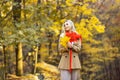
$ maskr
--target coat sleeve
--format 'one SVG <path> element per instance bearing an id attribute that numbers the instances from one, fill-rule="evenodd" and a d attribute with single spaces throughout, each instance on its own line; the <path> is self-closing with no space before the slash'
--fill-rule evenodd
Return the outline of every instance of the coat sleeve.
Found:
<path id="1" fill-rule="evenodd" d="M 77 41 L 73 43 L 73 47 L 72 48 L 74 51 L 79 53 L 81 49 L 81 39 L 77 40 Z"/>

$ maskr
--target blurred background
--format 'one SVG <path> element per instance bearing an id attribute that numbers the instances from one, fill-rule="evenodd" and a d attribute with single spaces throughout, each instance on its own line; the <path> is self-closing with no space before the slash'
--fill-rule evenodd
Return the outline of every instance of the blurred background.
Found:
<path id="1" fill-rule="evenodd" d="M 120 38 L 120 0 L 0 0 L 0 80 L 60 80 L 59 71 L 57 67 L 61 58 L 58 47 L 59 41 L 59 36 L 61 32 L 61 28 L 63 24 L 66 20 L 72 20 L 74 23 L 77 31 L 82 37 L 82 47 L 79 56 L 81 63 L 82 67 L 81 72 L 81 80 L 120 80 Z"/>

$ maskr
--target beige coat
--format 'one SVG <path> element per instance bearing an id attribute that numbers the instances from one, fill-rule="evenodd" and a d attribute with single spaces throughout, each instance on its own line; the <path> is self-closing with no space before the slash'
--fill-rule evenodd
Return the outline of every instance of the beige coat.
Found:
<path id="1" fill-rule="evenodd" d="M 81 67 L 80 61 L 78 55 L 80 53 L 81 45 L 80 41 L 77 41 L 73 43 L 72 52 L 72 69 L 80 69 Z M 59 45 L 59 50 L 62 56 L 60 62 L 58 66 L 59 69 L 69 69 L 69 49 L 64 47 L 61 45 Z"/>

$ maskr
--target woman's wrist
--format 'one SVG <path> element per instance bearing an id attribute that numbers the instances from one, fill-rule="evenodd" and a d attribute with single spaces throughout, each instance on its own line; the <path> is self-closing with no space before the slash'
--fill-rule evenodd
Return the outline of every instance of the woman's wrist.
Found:
<path id="1" fill-rule="evenodd" d="M 73 42 L 69 42 L 68 44 L 68 48 L 72 48 L 73 46 Z"/>

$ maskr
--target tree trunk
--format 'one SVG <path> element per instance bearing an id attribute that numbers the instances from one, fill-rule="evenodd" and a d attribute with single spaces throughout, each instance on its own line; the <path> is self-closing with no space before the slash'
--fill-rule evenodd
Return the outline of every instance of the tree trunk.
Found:
<path id="1" fill-rule="evenodd" d="M 49 57 L 52 53 L 52 41 L 50 41 L 49 44 Z"/>
<path id="2" fill-rule="evenodd" d="M 21 14 L 21 0 L 14 0 L 15 5 L 13 7 L 13 14 L 14 22 L 20 22 Z"/>
<path id="3" fill-rule="evenodd" d="M 38 62 L 41 62 L 41 53 L 40 52 L 41 48 L 41 44 L 39 42 L 38 51 Z"/>
<path id="4" fill-rule="evenodd" d="M 9 74 L 13 74 L 15 70 L 13 69 L 15 69 L 14 64 L 15 58 L 12 57 L 16 55 L 12 53 L 14 53 L 14 46 L 12 45 L 8 45 L 6 49 L 7 53 L 8 53 L 7 58 L 7 70 Z"/>
<path id="5" fill-rule="evenodd" d="M 56 42 L 57 46 L 57 56 L 61 55 L 60 54 L 59 50 L 59 46 L 60 34 L 58 36 L 57 44 Z M 60 32 L 61 32 L 61 31 L 60 30 Z"/>
<path id="6" fill-rule="evenodd" d="M 34 49 L 34 61 L 33 68 L 33 72 L 31 73 L 35 74 L 36 72 L 36 67 L 38 59 L 37 57 L 38 55 L 38 47 L 37 45 Z"/>
<path id="7" fill-rule="evenodd" d="M 25 2 L 26 4 L 25 0 L 23 0 L 23 8 L 24 10 L 26 6 Z M 24 21 L 26 21 L 26 17 L 27 19 L 26 14 L 26 13 L 24 11 Z"/>
<path id="8" fill-rule="evenodd" d="M 3 45 L 3 51 L 2 51 L 4 55 L 4 80 L 6 80 L 7 70 L 7 63 L 6 56 L 7 58 L 6 49 L 5 51 L 6 46 Z"/>
<path id="9" fill-rule="evenodd" d="M 42 61 L 41 60 L 41 55 L 40 51 L 41 47 L 41 43 L 39 43 L 38 48 L 38 53 L 37 57 L 38 55 L 37 59 L 38 57 L 38 62 Z M 41 0 L 38 0 L 37 3 L 38 6 L 41 5 Z M 39 14 L 39 11 L 37 9 L 37 14 Z M 41 27 L 40 26 L 40 28 L 41 28 Z"/>
<path id="10" fill-rule="evenodd" d="M 108 70 L 105 59 L 104 60 L 104 67 L 106 75 L 106 79 L 104 80 L 111 80 L 109 78 L 109 74 Z"/>
<path id="11" fill-rule="evenodd" d="M 41 0 L 38 0 L 37 2 L 38 6 L 41 2 Z"/>
<path id="12" fill-rule="evenodd" d="M 16 47 L 16 75 L 18 76 L 22 76 L 23 72 L 23 65 L 22 52 L 22 43 L 18 43 L 18 45 Z"/>
<path id="13" fill-rule="evenodd" d="M 18 43 L 16 43 L 16 74 L 17 76 L 21 76 L 23 73 L 23 67 L 22 54 L 22 43 L 20 42 Z M 13 13 L 14 23 L 20 23 L 18 22 L 22 21 L 20 20 L 21 16 L 21 4 L 22 0 L 14 0 L 15 5 L 13 7 Z M 15 24 L 16 30 L 17 30 L 16 24 Z"/>

